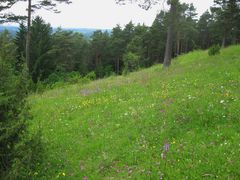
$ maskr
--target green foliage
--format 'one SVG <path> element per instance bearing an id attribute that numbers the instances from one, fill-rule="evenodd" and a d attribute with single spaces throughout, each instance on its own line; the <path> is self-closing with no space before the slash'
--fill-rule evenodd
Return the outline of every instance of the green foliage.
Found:
<path id="1" fill-rule="evenodd" d="M 96 79 L 96 75 L 94 71 L 90 72 L 84 77 L 90 80 L 95 80 Z"/>
<path id="2" fill-rule="evenodd" d="M 139 68 L 139 56 L 131 52 L 127 52 L 129 53 L 124 54 L 123 58 L 124 64 L 124 73 L 127 74 L 128 72 L 132 72 L 138 70 Z"/>
<path id="3" fill-rule="evenodd" d="M 163 11 L 161 11 L 156 17 L 152 25 L 147 33 L 144 38 L 145 43 L 146 41 L 144 52 L 145 56 L 144 54 L 145 59 L 149 59 L 148 60 L 144 62 L 144 66 L 148 67 L 156 63 L 163 63 L 164 55 L 166 40 L 167 33 L 166 20 L 166 13 Z"/>
<path id="4" fill-rule="evenodd" d="M 16 46 L 17 50 L 16 48 L 16 58 L 15 67 L 15 71 L 20 72 L 24 69 L 23 68 L 25 61 L 25 57 L 26 59 L 25 55 L 26 49 L 25 50 L 26 42 L 26 35 L 27 31 L 26 28 L 22 22 L 19 26 L 19 30 L 16 34 L 15 39 L 14 37 L 14 42 Z"/>
<path id="5" fill-rule="evenodd" d="M 46 154 L 44 158 L 43 167 L 33 179 L 53 179 L 57 177 L 63 179 L 83 179 L 84 175 L 88 179 L 204 179 L 239 179 L 239 172 L 240 162 L 238 161 L 240 154 L 239 144 L 240 140 L 240 123 L 239 119 L 240 109 L 239 70 L 240 64 L 240 46 L 223 49 L 220 56 L 209 57 L 207 51 L 196 51 L 183 56 L 179 56 L 173 63 L 172 67 L 167 70 L 162 70 L 162 66 L 158 65 L 138 72 L 131 73 L 127 76 L 118 76 L 92 82 L 84 85 L 80 84 L 70 85 L 66 87 L 47 91 L 40 95 L 33 94 L 29 99 L 34 117 L 35 127 L 40 122 L 43 129 L 43 138 L 46 143 Z"/>
<path id="6" fill-rule="evenodd" d="M 46 88 L 54 88 L 63 86 L 67 84 L 71 84 L 78 83 L 81 79 L 82 78 L 79 72 L 74 72 L 74 71 L 70 73 L 58 72 L 52 73 L 43 83 L 39 82 L 38 83 L 42 84 L 44 90 L 44 86 Z"/>
<path id="7" fill-rule="evenodd" d="M 215 33 L 220 34 L 220 35 L 222 39 L 222 47 L 224 47 L 230 44 L 235 44 L 240 41 L 239 40 L 238 36 L 240 35 L 239 28 L 239 24 L 240 16 L 239 12 L 240 12 L 239 2 L 240 2 L 239 0 L 214 0 L 214 5 L 211 9 L 216 21 L 215 24 L 216 24 Z"/>
<path id="8" fill-rule="evenodd" d="M 22 179 L 28 177 L 30 172 L 34 169 L 36 163 L 39 162 L 41 153 L 39 145 L 40 141 L 34 145 L 35 140 L 36 137 L 40 138 L 40 134 L 36 132 L 31 134 L 27 134 L 29 133 L 27 128 L 30 120 L 31 120 L 25 98 L 28 92 L 28 77 L 24 67 L 22 72 L 15 73 L 15 47 L 12 41 L 12 39 L 8 38 L 8 33 L 4 33 L 0 35 L 1 52 L 0 53 L 0 122 L 0 179 Z"/>
<path id="9" fill-rule="evenodd" d="M 31 89 L 35 92 L 39 93 L 43 93 L 45 90 L 58 88 L 63 87 L 64 87 L 70 84 L 74 84 L 78 83 L 79 84 L 83 84 L 88 83 L 96 79 L 96 75 L 94 71 L 90 72 L 83 77 L 81 76 L 79 72 L 75 71 L 68 73 L 63 72 L 59 71 L 61 72 L 56 72 L 51 74 L 45 81 L 39 81 L 35 84 L 33 84 L 33 86 Z"/>
<path id="10" fill-rule="evenodd" d="M 54 69 L 55 67 L 51 57 L 52 53 L 51 48 L 52 50 L 52 40 L 51 36 L 52 30 L 50 24 L 46 24 L 43 19 L 38 16 L 33 20 L 31 30 L 31 45 L 30 56 L 29 69 L 29 73 L 31 74 L 33 82 L 35 83 L 39 80 L 43 80 L 47 78 L 51 73 Z"/>
<path id="11" fill-rule="evenodd" d="M 220 54 L 220 49 L 222 48 L 218 45 L 214 45 L 211 47 L 210 48 L 208 51 L 208 55 L 210 56 L 214 56 Z"/>
<path id="12" fill-rule="evenodd" d="M 87 73 L 87 69 L 88 63 L 87 65 L 88 57 L 89 45 L 88 43 L 81 34 L 72 32 L 70 31 L 64 31 L 60 29 L 58 29 L 53 35 L 53 50 L 52 48 L 53 56 L 53 61 L 55 65 L 56 69 L 56 71 L 60 71 L 62 72 L 69 73 L 72 71 L 78 71 L 82 73 L 80 74 L 84 74 Z"/>

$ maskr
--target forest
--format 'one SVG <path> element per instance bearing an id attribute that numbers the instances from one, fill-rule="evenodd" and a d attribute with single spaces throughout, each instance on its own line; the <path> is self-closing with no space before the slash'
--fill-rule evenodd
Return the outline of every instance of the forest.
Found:
<path id="1" fill-rule="evenodd" d="M 29 132 L 30 123 L 33 118 L 27 98 L 32 94 L 39 93 L 66 85 L 82 82 L 87 83 L 94 80 L 115 76 L 127 76 L 131 73 L 163 63 L 163 71 L 171 70 L 172 59 L 194 51 L 210 49 L 209 55 L 218 54 L 220 50 L 232 45 L 237 45 L 240 41 L 240 0 L 214 0 L 214 6 L 199 16 L 193 4 L 182 3 L 178 0 L 168 0 L 169 11 L 160 11 L 150 27 L 143 24 L 135 24 L 131 21 L 123 27 L 116 25 L 110 32 L 99 30 L 95 31 L 91 37 L 87 38 L 80 33 L 64 30 L 59 27 L 54 33 L 53 27 L 40 16 L 31 17 L 31 12 L 46 7 L 53 11 L 57 11 L 57 3 L 72 3 L 68 0 L 42 0 L 35 4 L 30 0 L 28 0 L 28 16 L 24 17 L 12 14 L 5 13 L 19 0 L 2 0 L 0 4 L 0 23 L 11 22 L 19 22 L 19 29 L 14 37 L 6 30 L 0 34 L 0 145 L 0 178 L 15 179 L 30 177 L 41 162 L 44 155 L 44 149 L 41 128 L 34 132 Z M 161 1 L 136 1 L 140 7 L 147 10 L 152 6 Z M 117 4 L 127 3 L 127 0 L 116 0 Z"/>

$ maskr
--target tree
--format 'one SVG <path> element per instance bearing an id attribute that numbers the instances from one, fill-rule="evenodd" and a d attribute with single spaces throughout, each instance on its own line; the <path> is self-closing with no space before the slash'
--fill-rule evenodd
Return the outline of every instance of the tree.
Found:
<path id="1" fill-rule="evenodd" d="M 89 44 L 84 38 L 82 34 L 71 32 L 73 31 L 64 31 L 60 29 L 58 29 L 52 36 L 53 41 L 52 54 L 52 59 L 51 63 L 53 64 L 55 68 L 53 72 L 60 73 L 69 73 L 73 71 L 77 71 L 81 73 L 82 74 L 86 74 L 87 72 L 87 63 L 90 49 Z"/>
<path id="2" fill-rule="evenodd" d="M 193 4 L 188 4 L 182 3 L 184 4 L 179 4 L 177 7 L 177 13 L 176 18 L 178 18 L 178 20 L 176 22 L 175 27 L 176 41 L 176 47 L 175 54 L 178 55 L 184 52 L 186 53 L 196 48 L 197 34 L 198 36 L 197 27 L 197 22 L 196 15 L 197 15 L 195 7 L 194 8 Z"/>
<path id="3" fill-rule="evenodd" d="M 28 121 L 30 118 L 25 102 L 25 100 L 27 93 L 27 82 L 26 73 L 15 74 L 14 69 L 15 64 L 13 63 L 16 57 L 15 52 L 15 46 L 12 39 L 10 38 L 9 33 L 5 32 L 0 35 L 0 48 L 1 46 L 0 56 L 0 123 L 0 179 L 25 179 L 28 175 L 28 173 L 32 170 L 27 168 L 32 167 L 38 163 L 34 161 L 33 155 L 39 156 L 32 148 L 33 147 L 40 149 L 40 146 L 33 144 L 36 142 L 32 135 L 28 134 L 26 139 Z"/>
<path id="4" fill-rule="evenodd" d="M 16 34 L 14 41 L 15 44 L 17 48 L 16 51 L 16 56 L 15 71 L 19 73 L 22 71 L 24 64 L 24 59 L 26 58 L 25 54 L 26 48 L 25 49 L 26 42 L 26 38 L 27 30 L 23 23 L 20 23 L 20 25 L 17 33 Z"/>
<path id="5" fill-rule="evenodd" d="M 52 34 L 52 29 L 50 25 L 50 24 L 45 23 L 43 19 L 41 17 L 37 16 L 32 22 L 31 31 L 31 37 L 32 41 L 30 43 L 31 49 L 30 53 L 29 66 L 29 72 L 31 76 L 34 83 L 37 83 L 38 80 L 45 80 L 54 69 L 54 65 L 51 60 L 52 60 L 52 46 L 53 46 L 51 34 Z"/>
<path id="6" fill-rule="evenodd" d="M 91 53 L 92 67 L 94 67 L 94 69 L 93 69 L 98 77 L 103 77 L 104 75 L 104 68 L 108 65 L 106 64 L 110 64 L 109 61 L 110 61 L 109 56 L 110 52 L 109 51 L 109 44 L 110 38 L 108 33 L 107 32 L 103 32 L 100 30 L 96 31 L 95 31 L 91 37 Z"/>
<path id="7" fill-rule="evenodd" d="M 148 60 L 146 63 L 146 66 L 149 66 L 155 63 L 163 63 L 164 58 L 164 54 L 166 42 L 167 30 L 167 24 L 166 13 L 163 11 L 161 11 L 156 17 L 150 29 L 145 38 L 147 49 L 145 50 L 146 56 Z"/>
<path id="8" fill-rule="evenodd" d="M 198 33 L 199 33 L 198 38 L 198 45 L 203 49 L 207 49 L 210 45 L 210 37 L 211 39 L 210 30 L 210 26 L 212 21 L 212 17 L 210 13 L 208 12 L 210 11 L 207 11 L 205 12 L 201 15 L 197 25 Z"/>
<path id="9" fill-rule="evenodd" d="M 28 1 L 28 7 L 27 26 L 27 31 L 26 48 L 26 60 L 28 67 L 29 70 L 30 66 L 30 50 L 31 32 L 31 16 L 33 11 L 39 9 L 43 8 L 47 10 L 52 10 L 56 13 L 59 13 L 59 10 L 58 12 L 56 8 L 55 10 L 56 4 L 57 3 L 63 3 L 63 2 L 68 4 L 72 2 L 69 0 L 41 0 L 36 3 L 37 4 L 32 4 L 32 0 L 21 0 L 24 1 Z"/>
<path id="10" fill-rule="evenodd" d="M 169 67 L 171 63 L 173 46 L 174 26 L 175 19 L 176 15 L 176 7 L 178 3 L 179 5 L 179 0 L 168 0 L 168 4 L 170 5 L 170 11 L 168 27 L 167 34 L 167 38 L 165 50 L 164 64 L 163 62 L 164 67 Z M 147 10 L 153 6 L 154 5 L 160 2 L 162 0 L 145 0 L 143 1 L 139 0 L 134 1 L 142 8 Z M 126 1 L 128 1 L 132 2 L 132 0 L 114 0 L 119 4 L 125 4 Z"/>
<path id="11" fill-rule="evenodd" d="M 55 13 L 59 13 L 59 12 L 56 8 L 57 3 L 64 3 L 69 4 L 72 2 L 69 0 L 40 0 L 35 3 L 32 3 L 32 0 L 2 0 L 0 4 L 0 12 L 10 8 L 14 5 L 21 1 L 27 1 L 28 3 L 27 12 L 28 10 L 27 21 L 27 28 L 26 47 L 26 60 L 28 68 L 29 70 L 30 66 L 30 50 L 31 32 L 31 24 L 32 18 L 31 20 L 32 12 L 34 12 L 36 10 L 41 9 L 43 8 L 47 10 L 51 10 L 55 12 Z M 2 13 L 4 14 L 0 14 L 0 19 L 2 22 L 9 21 L 15 21 L 19 19 L 20 18 L 25 18 L 14 14 L 13 13 L 9 15 L 10 14 Z"/>
<path id="12" fill-rule="evenodd" d="M 29 65 L 29 69 L 28 70 L 31 77 L 35 84 L 38 80 L 42 80 L 46 78 L 54 69 L 54 64 L 55 63 L 51 62 L 52 58 L 52 29 L 50 25 L 51 24 L 46 24 L 42 18 L 38 16 L 33 20 L 31 28 L 31 36 L 32 40 L 30 44 L 31 46 Z M 15 41 L 15 43 L 17 47 L 16 63 L 15 68 L 20 73 L 24 64 L 23 59 L 26 57 L 24 52 L 26 51 L 26 47 L 25 46 L 26 42 L 26 38 L 27 32 L 26 27 L 22 24 L 20 24 L 19 30 L 16 34 Z"/>
<path id="13" fill-rule="evenodd" d="M 124 69 L 124 74 L 127 74 L 129 72 L 135 71 L 139 69 L 140 65 L 139 64 L 139 56 L 137 54 L 130 52 L 128 52 L 123 55 Z"/>
<path id="14" fill-rule="evenodd" d="M 217 21 L 218 25 L 220 28 L 220 32 L 222 36 L 222 47 L 225 47 L 228 42 L 227 42 L 229 39 L 229 44 L 232 44 L 236 43 L 237 35 L 239 31 L 238 25 L 240 13 L 240 10 L 239 5 L 240 1 L 238 0 L 214 0 L 215 6 L 211 8 L 211 9 L 214 14 Z"/>
<path id="15" fill-rule="evenodd" d="M 125 49 L 125 42 L 123 38 L 123 31 L 119 25 L 118 25 L 112 29 L 111 38 L 110 40 L 111 54 L 110 53 L 113 63 L 114 61 L 115 72 L 116 74 L 120 74 L 122 57 L 124 53 Z"/>
<path id="16" fill-rule="evenodd" d="M 125 54 L 130 52 L 133 53 L 139 57 L 138 64 L 139 68 L 141 66 L 145 66 L 146 62 L 144 51 L 145 53 L 146 49 L 145 51 L 146 45 L 145 38 L 149 28 L 144 25 L 142 25 L 138 24 L 138 25 L 134 27 L 134 29 L 133 36 L 131 40 L 127 45 L 126 49 Z"/>

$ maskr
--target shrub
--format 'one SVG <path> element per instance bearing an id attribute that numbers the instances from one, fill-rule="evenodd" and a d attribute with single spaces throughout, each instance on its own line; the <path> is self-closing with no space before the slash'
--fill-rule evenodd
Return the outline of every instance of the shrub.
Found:
<path id="1" fill-rule="evenodd" d="M 78 83 L 79 81 L 80 78 L 81 80 L 81 76 L 79 72 L 74 71 L 72 72 L 68 74 L 67 73 L 66 80 L 67 82 L 71 84 Z"/>
<path id="2" fill-rule="evenodd" d="M 65 85 L 66 84 L 72 84 L 77 83 L 81 80 L 81 76 L 79 72 L 75 71 L 69 73 L 63 72 L 55 72 L 50 75 L 49 76 L 43 83 L 45 86 L 45 88 L 52 88 L 61 87 Z"/>
<path id="3" fill-rule="evenodd" d="M 220 54 L 220 49 L 221 49 L 219 45 L 214 45 L 211 47 L 210 48 L 208 52 L 209 56 L 213 56 L 219 54 Z"/>
<path id="4" fill-rule="evenodd" d="M 96 79 L 96 75 L 94 71 L 90 72 L 83 78 L 85 78 L 91 80 L 95 80 Z"/>
<path id="5" fill-rule="evenodd" d="M 139 56 L 134 53 L 130 52 L 129 52 L 125 54 L 124 53 L 123 59 L 124 63 L 124 67 L 123 74 L 127 74 L 129 72 L 135 71 L 139 69 Z"/>

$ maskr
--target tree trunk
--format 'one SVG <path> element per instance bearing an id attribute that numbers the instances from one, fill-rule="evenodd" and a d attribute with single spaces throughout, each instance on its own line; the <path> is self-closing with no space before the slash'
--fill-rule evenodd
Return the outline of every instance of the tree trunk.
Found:
<path id="1" fill-rule="evenodd" d="M 185 49 L 185 53 L 189 52 L 188 51 L 188 39 L 186 40 Z"/>
<path id="2" fill-rule="evenodd" d="M 237 36 L 235 32 L 234 32 L 232 36 L 232 42 L 230 42 L 234 45 L 238 44 L 237 43 Z"/>
<path id="3" fill-rule="evenodd" d="M 26 46 L 26 61 L 28 69 L 29 73 L 30 71 L 30 49 L 31 33 L 31 13 L 32 9 L 31 6 L 32 0 L 28 0 L 28 18 L 27 27 L 27 31 Z"/>
<path id="4" fill-rule="evenodd" d="M 170 19 L 167 32 L 167 40 L 165 50 L 165 54 L 163 66 L 165 68 L 170 66 L 171 64 L 173 45 L 173 31 L 174 21 L 174 17 L 176 10 L 176 4 L 173 0 L 171 1 L 170 14 Z"/>
<path id="5" fill-rule="evenodd" d="M 116 60 L 116 74 L 119 75 L 119 61 L 120 61 L 118 57 Z"/>
<path id="6" fill-rule="evenodd" d="M 226 35 L 224 34 L 222 41 L 222 48 L 225 48 L 226 44 Z"/>
<path id="7" fill-rule="evenodd" d="M 180 33 L 178 31 L 177 36 L 177 41 L 176 54 L 178 57 L 180 54 Z"/>
<path id="8" fill-rule="evenodd" d="M 164 67 L 169 67 L 171 63 L 172 53 L 172 47 L 173 41 L 172 43 L 173 37 L 172 38 L 173 34 L 173 29 L 172 25 L 169 25 L 167 33 L 167 41 L 165 51 L 164 64 L 163 62 Z"/>

